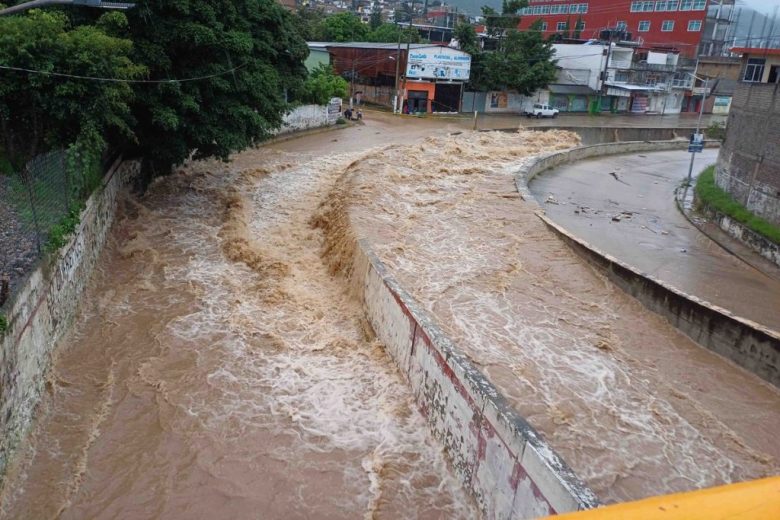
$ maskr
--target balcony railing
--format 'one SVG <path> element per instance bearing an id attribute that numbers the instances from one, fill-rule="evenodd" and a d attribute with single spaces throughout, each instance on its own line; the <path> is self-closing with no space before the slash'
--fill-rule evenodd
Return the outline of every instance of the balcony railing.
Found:
<path id="1" fill-rule="evenodd" d="M 687 78 L 683 79 L 673 79 L 671 84 L 672 88 L 681 89 L 691 89 L 693 85 L 692 78 Z"/>
<path id="2" fill-rule="evenodd" d="M 651 64 L 644 62 L 634 62 L 631 67 L 634 70 L 650 71 L 663 72 L 675 72 L 677 69 L 677 65 L 661 64 Z"/>

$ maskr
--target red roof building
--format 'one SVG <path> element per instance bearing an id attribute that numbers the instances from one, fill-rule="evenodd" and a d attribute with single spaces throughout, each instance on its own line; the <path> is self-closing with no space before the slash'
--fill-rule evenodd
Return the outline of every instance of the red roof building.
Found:
<path id="1" fill-rule="evenodd" d="M 561 0 L 529 0 L 529 7 L 521 10 L 520 29 L 527 29 L 536 21 L 541 21 L 543 33 L 548 36 L 555 33 L 574 34 L 576 21 L 580 20 L 579 37 L 584 39 L 599 38 L 600 32 L 607 29 L 619 29 L 631 34 L 633 40 L 641 41 L 641 46 L 645 48 L 661 48 L 679 51 L 682 56 L 695 57 L 702 37 L 708 0 L 591 0 L 583 1 Z"/>

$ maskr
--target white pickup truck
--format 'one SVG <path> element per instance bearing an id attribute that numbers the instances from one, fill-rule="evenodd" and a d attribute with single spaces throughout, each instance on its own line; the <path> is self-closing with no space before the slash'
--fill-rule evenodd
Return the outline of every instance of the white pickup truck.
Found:
<path id="1" fill-rule="evenodd" d="M 559 110 L 545 104 L 534 104 L 531 109 L 526 109 L 524 113 L 528 117 L 534 117 L 538 118 L 545 117 L 550 117 L 554 118 L 558 116 Z"/>

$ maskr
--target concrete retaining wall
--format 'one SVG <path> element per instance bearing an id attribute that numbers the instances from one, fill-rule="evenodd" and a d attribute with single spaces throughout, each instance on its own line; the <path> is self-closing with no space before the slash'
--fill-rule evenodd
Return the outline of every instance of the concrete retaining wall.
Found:
<path id="1" fill-rule="evenodd" d="M 776 386 L 780 387 L 780 335 L 754 322 L 737 317 L 726 310 L 687 294 L 620 261 L 572 235 L 546 217 L 539 215 L 544 222 L 582 257 L 604 270 L 612 282 L 641 302 L 644 306 L 662 316 L 682 332 L 701 345 L 727 358 Z"/>
<path id="2" fill-rule="evenodd" d="M 687 139 L 692 131 L 691 129 L 679 128 L 665 128 L 661 127 L 651 128 L 640 128 L 606 127 L 592 126 L 594 127 L 560 127 L 561 130 L 567 130 L 577 133 L 580 137 L 583 145 L 636 141 L 666 141 L 681 138 Z"/>
<path id="3" fill-rule="evenodd" d="M 688 140 L 667 141 L 646 141 L 616 142 L 583 146 L 560 152 L 554 152 L 540 155 L 521 168 L 516 174 L 516 187 L 526 200 L 533 201 L 533 197 L 528 189 L 527 185 L 535 176 L 544 171 L 565 164 L 599 156 L 632 153 L 687 149 Z M 711 148 L 719 146 L 718 142 L 711 142 L 706 145 Z"/>
<path id="4" fill-rule="evenodd" d="M 78 228 L 74 235 L 55 257 L 48 260 L 32 274 L 9 307 L 9 327 L 0 340 L 0 479 L 4 474 L 9 457 L 30 426 L 34 410 L 38 402 L 45 383 L 45 375 L 50 366 L 51 355 L 57 343 L 67 331 L 75 316 L 79 301 L 101 252 L 114 218 L 118 193 L 140 172 L 140 161 L 116 163 L 106 176 L 101 187 L 88 200 Z"/>
<path id="5" fill-rule="evenodd" d="M 722 213 L 705 206 L 702 211 L 724 231 L 733 238 L 743 243 L 755 251 L 763 257 L 777 265 L 780 266 L 780 245 L 753 231 L 741 223 Z"/>
<path id="6" fill-rule="evenodd" d="M 387 271 L 365 242 L 361 241 L 358 248 L 355 273 L 358 281 L 362 281 L 361 292 L 367 316 L 376 333 L 410 384 L 414 395 L 436 438 L 442 442 L 457 472 L 467 489 L 471 491 L 488 519 L 529 518 L 596 507 L 599 503 L 594 493 L 578 480 L 571 470 L 529 424 L 513 410 L 496 388 L 446 336 L 426 313 Z"/>
<path id="7" fill-rule="evenodd" d="M 780 118 L 780 83 L 749 83 L 739 82 L 735 89 L 729 115 L 726 138 L 718 159 L 715 176 L 715 183 L 753 213 L 776 225 L 780 225 L 780 127 L 777 123 Z"/>
<path id="8" fill-rule="evenodd" d="M 563 126 L 545 124 L 541 126 L 528 126 L 523 129 L 541 131 L 555 129 L 569 131 L 579 135 L 583 146 L 614 143 L 660 141 L 671 141 L 677 139 L 688 139 L 694 128 L 677 128 L 655 127 L 649 128 L 608 126 L 602 127 Z M 495 131 L 516 132 L 518 127 L 490 129 L 483 129 L 480 131 Z M 519 120 L 521 127 L 525 118 Z"/>
<path id="9" fill-rule="evenodd" d="M 341 103 L 339 99 L 338 106 L 335 102 L 330 105 L 304 105 L 296 108 L 284 116 L 282 127 L 275 134 L 282 135 L 291 133 L 335 124 L 340 114 Z"/>
<path id="10" fill-rule="evenodd" d="M 775 385 L 780 387 L 780 335 L 754 322 L 735 316 L 726 310 L 703 301 L 662 282 L 602 252 L 571 234 L 539 213 L 541 219 L 581 256 L 604 270 L 613 282 L 648 308 L 664 317 L 682 332 L 701 345 L 731 360 Z M 516 173 L 517 189 L 526 200 L 532 201 L 533 197 L 527 187 L 528 182 L 541 172 L 559 165 L 595 156 L 636 152 L 645 152 L 687 148 L 687 142 L 683 141 L 665 142 L 641 142 L 617 143 L 589 146 L 543 155 L 527 164 Z"/>

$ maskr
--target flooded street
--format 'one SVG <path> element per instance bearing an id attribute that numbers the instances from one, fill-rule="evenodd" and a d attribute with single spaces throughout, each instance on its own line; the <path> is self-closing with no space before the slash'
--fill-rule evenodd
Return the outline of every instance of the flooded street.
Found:
<path id="1" fill-rule="evenodd" d="M 475 510 L 430 434 L 395 366 L 377 343 L 344 279 L 331 276 L 321 256 L 322 234 L 311 222 L 347 156 L 326 160 L 268 149 L 250 151 L 232 164 L 198 163 L 154 184 L 142 199 L 126 201 L 73 333 L 60 348 L 34 430 L 22 448 L 3 488 L 1 517 L 11 519 L 80 518 L 474 518 Z M 330 143 L 339 133 L 311 136 Z"/>
<path id="2" fill-rule="evenodd" d="M 681 290 L 776 331 L 780 331 L 780 268 L 756 255 L 752 266 L 726 251 L 693 226 L 676 207 L 674 191 L 687 176 L 691 156 L 685 151 L 668 151 L 597 158 L 566 165 L 543 173 L 531 182 L 529 188 L 549 217 L 569 231 L 603 251 Z M 696 173 L 717 160 L 717 150 L 705 150 L 696 160 Z"/>
<path id="3" fill-rule="evenodd" d="M 414 403 L 410 390 L 368 324 L 347 274 L 355 239 L 366 238 L 393 274 L 577 473 L 604 501 L 612 502 L 776 474 L 780 469 L 780 391 L 686 338 L 585 264 L 546 228 L 514 188 L 514 171 L 535 154 L 576 145 L 579 139 L 569 132 L 471 133 L 457 123 L 367 115 L 364 124 L 275 143 L 237 155 L 230 163 L 197 162 L 153 183 L 145 196 L 126 198 L 72 333 L 59 348 L 33 430 L 20 449 L 0 494 L 0 519 L 155 518 L 479 518 L 478 513 Z"/>

